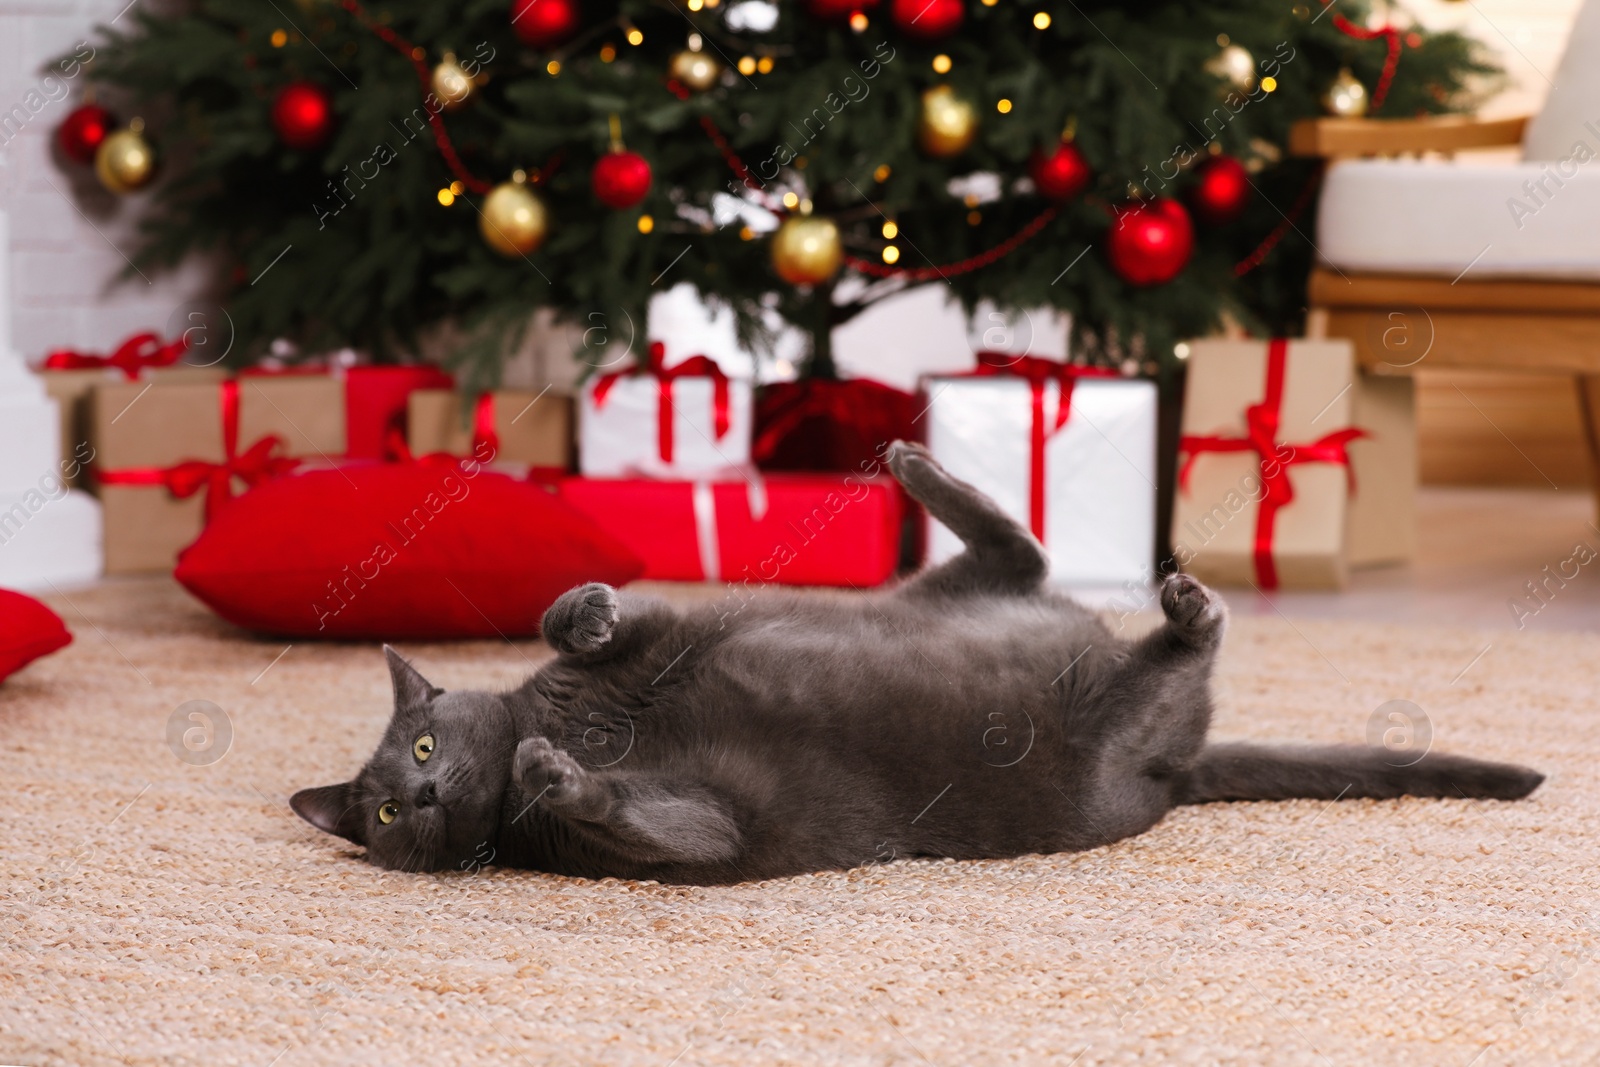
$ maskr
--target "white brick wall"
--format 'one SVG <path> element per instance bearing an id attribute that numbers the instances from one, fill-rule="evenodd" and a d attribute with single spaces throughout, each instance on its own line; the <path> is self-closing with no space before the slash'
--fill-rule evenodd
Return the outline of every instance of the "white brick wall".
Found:
<path id="1" fill-rule="evenodd" d="M 181 274 L 113 283 L 126 261 L 117 249 L 126 247 L 140 197 L 119 199 L 101 191 L 88 168 L 58 164 L 50 146 L 54 128 L 76 103 L 82 86 L 74 85 L 64 98 L 46 103 L 15 138 L 0 148 L 0 199 L 12 217 L 14 267 L 14 345 L 34 362 L 55 346 L 100 350 L 141 329 L 163 330 L 173 310 L 200 293 L 206 272 L 197 266 Z M 1476 0 L 1471 4 L 1413 0 L 1409 6 L 1426 25 L 1459 27 L 1487 41 L 1500 55 L 1518 84 L 1490 109 L 1496 113 L 1532 111 L 1543 100 L 1579 0 Z M 123 16 L 128 0 L 0 0 L 0 117 L 42 84 L 44 62 L 92 35 L 93 27 Z"/>

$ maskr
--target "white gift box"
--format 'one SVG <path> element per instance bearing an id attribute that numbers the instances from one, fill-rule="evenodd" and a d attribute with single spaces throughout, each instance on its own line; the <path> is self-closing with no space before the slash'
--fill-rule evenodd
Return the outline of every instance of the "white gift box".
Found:
<path id="1" fill-rule="evenodd" d="M 582 393 L 579 414 L 579 468 L 589 477 L 648 477 L 690 480 L 736 478 L 749 467 L 753 417 L 751 388 L 748 381 L 725 379 L 727 424 L 720 434 L 716 421 L 718 381 L 710 376 L 659 377 L 645 372 L 621 376 L 605 375 L 587 382 Z"/>
<path id="2" fill-rule="evenodd" d="M 1057 428 L 1063 390 L 1054 378 L 1039 385 L 1042 446 L 1035 462 L 1034 387 L 1025 377 L 1000 376 L 929 378 L 925 382 L 928 449 L 950 474 L 979 488 L 1025 527 L 1032 528 L 1050 554 L 1052 581 L 1079 586 L 1110 586 L 1149 580 L 1155 549 L 1157 390 L 1151 381 L 1116 378 L 1078 378 L 1070 387 L 1066 422 Z M 930 519 L 928 554 L 930 564 L 949 559 L 963 548 L 958 538 L 943 525 Z"/>

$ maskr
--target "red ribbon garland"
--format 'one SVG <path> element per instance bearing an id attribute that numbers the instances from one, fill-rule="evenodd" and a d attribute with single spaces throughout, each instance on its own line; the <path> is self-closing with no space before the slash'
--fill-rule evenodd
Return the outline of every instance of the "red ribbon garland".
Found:
<path id="1" fill-rule="evenodd" d="M 730 381 L 713 359 L 702 354 L 690 357 L 670 368 L 665 366 L 665 348 L 662 342 L 650 344 L 648 367 L 608 373 L 597 379 L 593 394 L 594 405 L 597 410 L 603 407 L 607 397 L 617 380 L 646 373 L 658 380 L 658 450 L 661 461 L 666 464 L 673 463 L 674 445 L 674 406 L 672 400 L 673 383 L 676 379 L 686 377 L 708 377 L 712 379 L 714 391 L 714 438 L 721 441 L 731 427 Z"/>
<path id="2" fill-rule="evenodd" d="M 1388 93 L 1396 72 L 1401 52 L 1401 35 L 1399 30 L 1390 25 L 1374 29 L 1363 28 L 1336 11 L 1332 22 L 1341 32 L 1355 40 L 1366 41 L 1384 38 L 1387 50 L 1385 62 L 1371 97 L 1371 110 L 1375 111 L 1380 108 Z"/>
<path id="3" fill-rule="evenodd" d="M 944 376 L 955 378 L 1004 376 L 1021 377 L 1029 383 L 1031 396 L 1029 517 L 1030 530 L 1040 542 L 1044 542 L 1046 493 L 1045 450 L 1048 439 L 1066 425 L 1070 418 L 1072 393 L 1076 380 L 1083 377 L 1116 378 L 1118 373 L 1107 368 L 1066 364 L 1039 357 L 986 351 L 978 353 L 978 365 L 971 371 Z M 1059 401 L 1053 425 L 1047 425 L 1044 406 L 1045 386 L 1050 380 L 1058 384 Z"/>
<path id="4" fill-rule="evenodd" d="M 185 336 L 164 345 L 156 333 L 146 332 L 129 337 L 109 356 L 81 353 L 67 348 L 50 352 L 42 364 L 43 369 L 50 370 L 119 369 L 130 380 L 138 379 L 141 369 L 167 367 L 176 364 L 189 347 Z"/>
<path id="5" fill-rule="evenodd" d="M 284 443 L 277 434 L 269 434 L 259 439 L 242 454 L 237 452 L 239 398 L 237 381 L 229 380 L 220 384 L 220 396 L 225 459 L 220 463 L 201 460 L 185 460 L 166 468 L 131 468 L 97 472 L 97 480 L 103 485 L 164 486 L 175 498 L 185 499 L 205 488 L 205 519 L 209 523 L 225 502 L 232 498 L 232 479 L 236 477 L 252 487 L 270 478 L 285 474 L 300 464 L 299 459 L 271 454 Z"/>
<path id="6" fill-rule="evenodd" d="M 1178 449 L 1188 454 L 1177 477 L 1180 489 L 1187 491 L 1190 471 L 1202 453 L 1252 451 L 1258 455 L 1263 492 L 1259 505 L 1253 548 L 1254 564 L 1258 585 L 1263 589 L 1276 589 L 1279 583 L 1273 553 L 1276 513 L 1294 500 L 1294 491 L 1289 476 L 1289 467 L 1298 463 L 1325 462 L 1344 465 L 1355 489 L 1346 445 L 1352 440 L 1367 436 L 1363 430 L 1352 428 L 1336 431 L 1307 444 L 1282 444 L 1278 443 L 1288 341 L 1277 337 L 1268 343 L 1265 394 L 1261 402 L 1246 407 L 1246 435 L 1242 437 L 1215 435 L 1182 435 Z"/>

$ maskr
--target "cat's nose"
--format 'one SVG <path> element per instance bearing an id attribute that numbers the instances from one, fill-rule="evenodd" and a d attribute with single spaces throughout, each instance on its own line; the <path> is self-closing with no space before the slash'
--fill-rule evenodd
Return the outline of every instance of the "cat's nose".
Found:
<path id="1" fill-rule="evenodd" d="M 437 790 L 434 782 L 428 782 L 418 790 L 414 802 L 416 807 L 426 807 L 437 803 Z"/>

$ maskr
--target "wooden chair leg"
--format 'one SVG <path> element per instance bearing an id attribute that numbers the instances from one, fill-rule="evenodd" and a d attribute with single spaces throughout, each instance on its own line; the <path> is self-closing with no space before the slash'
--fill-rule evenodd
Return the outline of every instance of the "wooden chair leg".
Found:
<path id="1" fill-rule="evenodd" d="M 1597 507 L 1597 518 L 1600 518 L 1600 375 L 1577 375 L 1576 382 L 1584 431 L 1591 459 L 1591 484 L 1596 495 Z"/>

